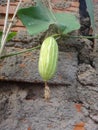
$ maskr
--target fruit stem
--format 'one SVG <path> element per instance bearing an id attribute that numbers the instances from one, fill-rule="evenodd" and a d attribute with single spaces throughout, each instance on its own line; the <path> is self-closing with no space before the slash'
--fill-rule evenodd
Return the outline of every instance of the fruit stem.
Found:
<path id="1" fill-rule="evenodd" d="M 47 86 L 47 81 L 45 81 L 45 85 L 44 94 L 45 100 L 49 100 L 50 96 L 50 89 L 48 85 Z"/>

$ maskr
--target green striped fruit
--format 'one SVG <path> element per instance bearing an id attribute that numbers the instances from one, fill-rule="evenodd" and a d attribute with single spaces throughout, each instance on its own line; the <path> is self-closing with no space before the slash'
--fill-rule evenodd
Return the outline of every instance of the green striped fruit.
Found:
<path id="1" fill-rule="evenodd" d="M 58 45 L 56 41 L 53 37 L 50 37 L 46 38 L 43 42 L 43 43 L 41 47 L 39 61 L 39 72 L 44 81 L 46 81 L 52 78 L 56 70 L 58 57 Z"/>

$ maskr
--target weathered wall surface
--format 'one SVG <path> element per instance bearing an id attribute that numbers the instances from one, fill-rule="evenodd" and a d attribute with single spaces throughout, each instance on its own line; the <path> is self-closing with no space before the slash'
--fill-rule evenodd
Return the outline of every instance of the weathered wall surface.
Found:
<path id="1" fill-rule="evenodd" d="M 51 91 L 51 99 L 47 103 L 43 97 L 44 87 L 43 82 L 38 73 L 37 67 L 37 63 L 39 55 L 39 50 L 38 50 L 17 56 L 11 57 L 3 60 L 0 64 L 0 79 L 4 81 L 4 82 L 0 82 L 0 129 L 3 130 L 51 130 L 76 130 L 77 127 L 86 130 L 98 130 L 98 42 L 96 39 L 96 50 L 94 53 L 91 45 L 93 43 L 86 39 L 62 39 L 59 44 L 60 51 L 59 56 L 59 62 L 57 72 L 54 78 L 50 82 L 49 80 L 49 84 Z M 6 44 L 7 52 L 13 51 L 17 51 L 21 50 L 25 48 L 32 47 L 36 46 L 39 42 L 41 35 L 34 37 L 29 36 L 26 32 L 20 32 L 15 39 L 10 42 Z M 98 22 L 97 24 L 98 18 L 98 11 L 96 11 L 98 9 L 98 5 L 95 5 L 95 8 L 96 33 L 98 33 Z M 7 80 L 12 82 L 5 82 L 6 79 Z M 77 106 L 78 104 L 78 110 Z"/>

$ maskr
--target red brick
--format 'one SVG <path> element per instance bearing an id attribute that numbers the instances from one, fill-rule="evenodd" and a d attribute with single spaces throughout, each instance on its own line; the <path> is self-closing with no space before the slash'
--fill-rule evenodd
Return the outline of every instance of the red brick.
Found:
<path id="1" fill-rule="evenodd" d="M 24 27 L 24 26 L 20 20 L 17 21 L 15 26 L 18 27 Z M 1 19 L 0 22 L 0 26 L 3 26 L 4 24 L 4 19 Z"/>
<path id="2" fill-rule="evenodd" d="M 85 130 L 84 125 L 85 127 L 85 123 L 81 122 L 77 124 L 76 124 L 74 128 L 74 130 Z"/>
<path id="3" fill-rule="evenodd" d="M 70 7 L 65 9 L 67 10 L 65 11 L 70 11 L 73 12 L 71 11 L 76 12 L 78 11 L 78 8 Z"/>
<path id="4" fill-rule="evenodd" d="M 77 112 L 81 112 L 82 104 L 75 104 L 75 106 L 77 110 Z"/>
<path id="5" fill-rule="evenodd" d="M 73 7 L 77 7 L 78 9 L 79 5 L 79 2 L 71 2 L 71 6 Z"/>
<path id="6" fill-rule="evenodd" d="M 12 30 L 10 31 L 14 31 L 17 32 L 21 30 L 26 31 L 26 28 L 24 27 L 14 27 L 10 29 Z M 0 30 L 3 30 L 3 26 L 0 26 Z"/>
<path id="7" fill-rule="evenodd" d="M 0 6 L 0 13 L 2 14 L 6 14 L 6 6 Z M 9 14 L 13 14 L 16 8 L 16 6 L 10 6 L 9 10 Z"/>
<path id="8" fill-rule="evenodd" d="M 24 27 L 15 27 L 11 28 L 11 31 L 13 31 L 17 32 L 23 30 L 21 31 L 26 31 L 26 28 Z"/>
<path id="9" fill-rule="evenodd" d="M 31 2 L 33 0 L 21 0 L 24 2 Z"/>

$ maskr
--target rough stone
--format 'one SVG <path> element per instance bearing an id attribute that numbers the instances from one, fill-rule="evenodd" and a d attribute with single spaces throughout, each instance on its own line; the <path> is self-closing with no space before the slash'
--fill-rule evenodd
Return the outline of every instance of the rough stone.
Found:
<path id="1" fill-rule="evenodd" d="M 98 124 L 93 122 L 91 119 L 89 119 L 86 124 L 85 126 L 85 130 L 98 130 Z"/>
<path id="2" fill-rule="evenodd" d="M 10 47 L 23 48 L 21 49 L 25 48 L 29 48 L 34 47 L 42 42 L 40 40 L 43 35 L 43 33 L 37 34 L 39 35 L 33 36 L 29 35 L 27 31 L 19 31 L 15 37 L 10 41 L 6 43 L 6 47 Z"/>
<path id="3" fill-rule="evenodd" d="M 97 91 L 91 88 L 94 88 L 91 86 L 87 86 L 89 87 L 85 86 L 85 87 L 80 85 L 80 83 L 77 88 L 77 92 L 79 97 L 79 100 L 83 103 L 84 107 L 88 110 L 89 114 L 90 116 L 90 114 L 94 116 L 95 114 L 97 117 L 98 113 L 98 105 L 97 107 L 98 103 L 98 91 Z"/>
<path id="4" fill-rule="evenodd" d="M 3 66 L 1 66 L 0 77 L 1 79 L 8 80 L 20 81 L 35 82 L 42 82 L 42 80 L 39 75 L 38 70 L 38 63 L 39 51 L 35 50 L 37 51 L 29 52 L 27 54 L 23 54 L 7 58 L 8 59 L 4 59 L 3 63 L 2 61 Z M 58 83 L 71 85 L 75 80 L 77 68 L 77 53 L 71 52 L 73 53 L 61 52 L 59 54 L 59 59 L 57 72 L 55 76 L 50 82 L 50 83 L 54 83 L 58 84 Z M 15 48 L 7 49 L 8 52 L 10 52 Z M 17 51 L 19 50 L 21 49 L 17 49 Z M 64 80 L 67 79 L 66 81 Z"/>
<path id="5" fill-rule="evenodd" d="M 48 82 L 49 84 L 51 92 L 51 99 L 47 102 L 43 99 L 44 86 L 42 80 L 38 74 L 37 65 L 39 54 L 39 50 L 33 52 L 29 52 L 25 54 L 21 54 L 21 55 L 8 58 L 3 60 L 0 65 L 0 79 L 4 81 L 4 82 L 0 82 L 0 129 L 3 130 L 31 130 L 29 129 L 36 130 L 65 130 L 63 129 L 69 130 L 73 130 L 76 124 L 80 122 L 85 122 L 85 130 L 98 130 L 98 124 L 95 122 L 98 122 L 98 63 L 98 42 L 96 39 L 96 52 L 93 58 L 89 56 L 91 56 L 92 50 L 91 46 L 93 46 L 89 40 L 79 39 L 67 39 L 65 43 L 65 39 L 62 39 L 59 47 L 61 52 L 60 53 L 58 68 L 57 72 L 54 78 Z M 23 50 L 21 49 L 25 48 L 32 47 L 39 44 L 39 39 L 33 39 L 33 37 L 24 34 L 20 36 L 15 38 L 17 39 L 13 39 L 10 43 L 7 43 L 6 48 L 7 48 L 7 52 Z M 74 102 L 78 102 L 82 103 L 82 112 L 77 112 Z M 96 34 L 98 33 L 97 26 L 97 16 L 98 11 L 96 11 L 95 20 L 96 18 Z M 98 9 L 98 5 L 95 6 L 96 10 Z M 5 82 L 7 79 L 10 82 Z M 25 38 L 24 42 L 22 38 Z M 32 83 L 26 83 L 30 81 Z"/>
<path id="6" fill-rule="evenodd" d="M 77 122 L 81 122 L 84 118 L 81 114 L 78 114 L 76 110 L 75 105 L 73 102 L 68 102 L 65 97 L 65 95 L 67 87 L 65 86 L 58 86 L 60 87 L 50 85 L 51 91 L 51 99 L 47 102 L 44 100 L 43 95 L 43 86 L 37 86 L 33 84 L 23 84 L 23 86 L 22 87 L 22 83 L 10 83 L 10 87 L 8 83 L 9 82 L 0 82 L 0 86 L 3 85 L 0 88 L 0 97 L 2 97 L 2 104 L 0 101 L 0 125 L 0 129 L 5 130 L 21 130 L 26 130 L 30 127 L 32 129 L 39 130 L 65 130 L 63 129 L 69 130 L 73 130 L 74 126 Z M 30 96 L 28 99 L 27 96 L 30 95 Z"/>
<path id="7" fill-rule="evenodd" d="M 86 39 L 82 39 L 81 42 L 83 45 L 81 46 L 83 46 L 79 51 L 78 57 L 79 63 L 80 64 L 84 63 L 88 64 L 93 65 L 93 59 L 94 57 L 92 55 L 93 51 L 92 44 L 93 44 L 90 40 Z"/>
<path id="8" fill-rule="evenodd" d="M 89 85 L 93 87 L 94 86 L 98 86 L 98 83 L 96 71 L 92 66 L 87 64 L 88 65 L 84 64 L 83 64 L 79 65 L 78 69 L 79 67 L 78 74 L 78 81 L 83 85 L 87 85 L 88 86 Z M 93 81 L 93 82 L 92 83 L 92 81 Z"/>
<path id="9" fill-rule="evenodd" d="M 97 116 L 95 115 L 90 115 L 90 118 L 93 120 L 97 123 L 98 123 L 98 114 Z"/>

